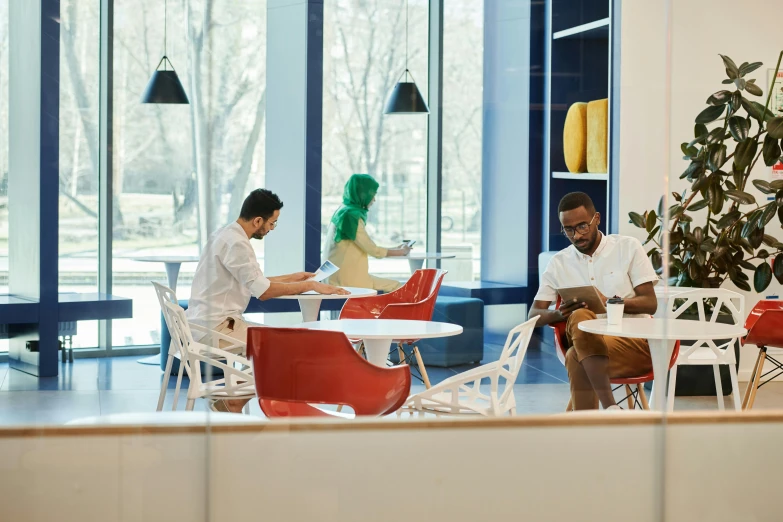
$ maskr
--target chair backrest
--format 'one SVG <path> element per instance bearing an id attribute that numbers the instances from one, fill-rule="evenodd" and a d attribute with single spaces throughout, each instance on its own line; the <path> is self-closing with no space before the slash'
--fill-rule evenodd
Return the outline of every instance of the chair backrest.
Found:
<path id="1" fill-rule="evenodd" d="M 717 323 L 722 314 L 728 311 L 731 316 L 732 323 L 736 325 L 742 324 L 744 320 L 744 295 L 722 288 L 716 289 L 692 289 L 669 297 L 666 302 L 665 317 L 672 319 L 682 318 L 686 314 L 697 312 L 699 322 Z M 739 344 L 740 339 L 732 339 L 719 345 L 714 340 L 698 340 L 683 347 L 680 355 L 681 359 L 687 359 L 701 349 L 706 348 L 712 351 L 716 357 L 729 357 L 722 360 L 734 361 L 734 346 Z M 713 307 L 711 313 L 707 313 L 709 306 Z"/>
<path id="2" fill-rule="evenodd" d="M 779 300 L 760 300 L 754 307 L 750 313 L 745 323 L 745 327 L 748 331 L 748 334 L 744 340 L 744 344 L 754 344 L 758 346 L 777 347 L 783 347 L 783 301 Z"/>
<path id="3" fill-rule="evenodd" d="M 317 415 L 320 410 L 308 408 L 306 404 L 340 404 L 350 406 L 357 415 L 386 415 L 400 408 L 409 394 L 411 380 L 409 367 L 405 365 L 389 368 L 380 367 L 368 362 L 357 353 L 343 333 L 292 328 L 252 327 L 248 329 L 247 352 L 252 361 L 259 403 L 266 416 L 290 416 Z"/>
<path id="4" fill-rule="evenodd" d="M 168 326 L 172 341 L 172 345 L 178 350 L 181 356 L 181 364 L 184 364 L 185 370 L 190 380 L 195 386 L 199 386 L 204 382 L 200 365 L 190 357 L 190 350 L 193 349 L 195 343 L 193 339 L 191 330 L 184 309 L 177 302 L 163 301 L 164 313 L 164 317 Z M 208 371 L 212 368 L 208 366 Z"/>
<path id="5" fill-rule="evenodd" d="M 499 376 L 505 379 L 505 387 L 503 393 L 499 396 L 498 407 L 501 411 L 505 411 L 509 408 L 506 407 L 513 395 L 513 385 L 516 381 L 537 322 L 538 317 L 534 317 L 510 330 L 500 357 L 497 361 Z M 495 381 L 492 386 L 496 386 Z"/>
<path id="6" fill-rule="evenodd" d="M 422 301 L 431 293 L 433 285 L 437 279 L 440 269 L 417 269 L 404 285 L 392 293 L 396 294 L 397 298 L 396 301 L 402 303 L 414 303 Z"/>
<path id="7" fill-rule="evenodd" d="M 171 288 L 156 282 L 152 281 L 152 284 L 155 290 L 164 319 L 164 320 L 170 333 L 172 329 L 172 325 L 169 322 L 167 311 L 164 303 L 168 302 L 178 304 L 177 296 Z"/>
<path id="8" fill-rule="evenodd" d="M 426 270 L 432 270 L 433 279 L 431 281 L 426 293 L 422 298 L 416 301 L 396 303 L 388 305 L 380 314 L 378 318 L 385 319 L 397 319 L 431 321 L 437 297 L 440 288 L 447 271 L 438 269 L 423 269 Z"/>

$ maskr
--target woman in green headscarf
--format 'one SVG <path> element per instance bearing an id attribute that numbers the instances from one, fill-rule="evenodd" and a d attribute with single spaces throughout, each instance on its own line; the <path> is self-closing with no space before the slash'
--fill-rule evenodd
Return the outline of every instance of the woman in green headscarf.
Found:
<path id="1" fill-rule="evenodd" d="M 379 184 L 372 176 L 365 174 L 353 174 L 344 187 L 343 204 L 333 215 L 327 233 L 323 250 L 324 257 L 339 267 L 339 271 L 327 280 L 331 285 L 374 289 L 388 292 L 396 289 L 402 284 L 398 281 L 369 275 L 368 255 L 378 258 L 397 256 L 406 256 L 411 250 L 406 244 L 393 249 L 380 248 L 368 235 L 365 229 L 369 207 L 374 203 Z"/>

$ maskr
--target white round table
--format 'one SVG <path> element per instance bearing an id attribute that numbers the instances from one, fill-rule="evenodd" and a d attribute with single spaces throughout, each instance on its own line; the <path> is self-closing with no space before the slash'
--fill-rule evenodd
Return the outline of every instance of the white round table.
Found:
<path id="1" fill-rule="evenodd" d="M 420 253 L 412 252 L 403 258 L 408 260 L 411 272 L 412 273 L 419 269 L 423 269 L 425 260 L 451 259 L 456 257 L 456 254 L 430 253 Z"/>
<path id="2" fill-rule="evenodd" d="M 317 321 L 322 300 L 363 298 L 377 295 L 377 291 L 372 289 L 349 287 L 342 287 L 350 292 L 350 295 L 320 294 L 312 291 L 301 294 L 276 297 L 279 299 L 297 299 L 303 316 L 303 321 L 308 322 Z"/>
<path id="3" fill-rule="evenodd" d="M 195 425 L 247 423 L 259 423 L 266 422 L 267 418 L 235 413 L 188 411 L 175 411 L 173 412 L 134 412 L 113 414 L 80 418 L 67 422 L 66 425 L 95 426 L 118 425 Z"/>
<path id="4" fill-rule="evenodd" d="M 379 366 L 385 366 L 391 343 L 395 341 L 406 340 L 445 337 L 459 335 L 464 329 L 460 326 L 455 324 L 427 321 L 380 319 L 346 319 L 344 320 L 307 322 L 295 326 L 314 330 L 337 331 L 344 333 L 348 338 L 363 339 L 368 361 Z"/>
<path id="5" fill-rule="evenodd" d="M 608 325 L 606 319 L 589 320 L 579 323 L 579 329 L 589 333 L 607 336 L 648 339 L 653 366 L 653 390 L 651 407 L 661 411 L 665 410 L 666 379 L 674 345 L 677 340 L 684 341 L 728 339 L 742 337 L 747 334 L 747 330 L 740 325 L 733 325 L 678 319 L 646 318 L 623 318 L 621 325 Z"/>
<path id="6" fill-rule="evenodd" d="M 137 257 L 133 258 L 134 261 L 147 262 L 164 263 L 165 268 L 167 275 L 168 286 L 176 293 L 176 289 L 178 276 L 182 263 L 199 261 L 199 257 L 195 256 L 146 256 L 142 257 Z"/>

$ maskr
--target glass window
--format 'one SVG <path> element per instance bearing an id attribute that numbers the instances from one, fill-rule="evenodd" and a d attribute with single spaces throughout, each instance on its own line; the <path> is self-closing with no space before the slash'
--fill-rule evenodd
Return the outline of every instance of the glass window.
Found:
<path id="1" fill-rule="evenodd" d="M 444 3 L 443 24 L 443 97 L 442 130 L 442 202 L 441 239 L 443 252 L 457 255 L 456 259 L 443 261 L 441 266 L 449 270 L 448 278 L 459 281 L 478 279 L 480 275 L 482 153 L 484 18 L 483 2 L 472 0 L 451 0 Z"/>
<path id="2" fill-rule="evenodd" d="M 8 0 L 0 0 L 0 293 L 8 293 L 8 287 L 8 196 L 7 192 L 8 180 L 8 119 L 9 97 L 8 72 L 9 68 L 8 55 L 9 51 L 8 14 L 9 5 Z"/>
<path id="3" fill-rule="evenodd" d="M 368 216 L 368 232 L 380 246 L 396 246 L 404 239 L 416 240 L 418 249 L 423 251 L 426 233 L 427 119 L 424 115 L 385 115 L 384 109 L 389 96 L 406 68 L 406 2 L 402 0 L 336 0 L 324 4 L 323 167 L 322 228 L 325 233 L 332 215 L 341 203 L 344 184 L 352 173 L 369 173 L 380 183 L 377 199 Z M 407 31 L 408 67 L 426 101 L 428 76 L 428 1 L 414 0 L 409 5 Z M 378 276 L 401 277 L 409 274 L 408 263 L 390 258 L 377 260 L 370 258 L 370 271 Z"/>
<path id="4" fill-rule="evenodd" d="M 114 278 L 113 293 L 134 300 L 133 319 L 114 321 L 113 338 L 114 346 L 159 344 L 160 311 L 150 280 L 167 281 L 163 263 L 137 261 L 144 256 L 188 256 L 196 259 L 209 234 L 236 218 L 247 191 L 264 185 L 266 0 L 218 3 L 201 0 L 182 3 L 168 2 L 166 51 L 189 98 L 189 105 L 141 104 L 140 99 L 154 69 L 164 53 L 163 3 L 156 0 L 115 0 L 114 77 L 114 147 L 113 154 L 114 200 L 113 261 Z M 189 286 L 197 263 L 183 263 L 176 288 L 179 299 L 189 298 Z M 263 242 L 253 243 L 259 257 L 263 258 Z"/>
<path id="5" fill-rule="evenodd" d="M 83 1 L 75 0 L 63 0 L 60 5 L 61 14 L 60 37 L 60 109 L 59 130 L 60 136 L 59 159 L 60 190 L 59 205 L 59 292 L 97 292 L 98 257 L 99 110 L 100 52 L 100 0 Z M 97 332 L 93 323 L 80 323 L 74 340 L 74 347 L 96 346 Z"/>

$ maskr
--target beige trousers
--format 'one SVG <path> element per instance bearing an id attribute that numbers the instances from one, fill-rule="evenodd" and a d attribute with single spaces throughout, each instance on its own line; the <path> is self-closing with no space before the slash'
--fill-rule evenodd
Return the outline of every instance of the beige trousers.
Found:
<path id="1" fill-rule="evenodd" d="M 596 335 L 585 332 L 578 328 L 578 323 L 596 318 L 596 314 L 588 309 L 578 309 L 568 317 L 566 332 L 569 347 L 566 353 L 565 362 L 570 384 L 572 405 L 574 410 L 598 409 L 599 401 L 580 362 L 587 357 L 598 355 L 609 357 L 608 373 L 609 379 L 640 376 L 652 371 L 652 364 L 649 346 L 647 340 Z"/>

